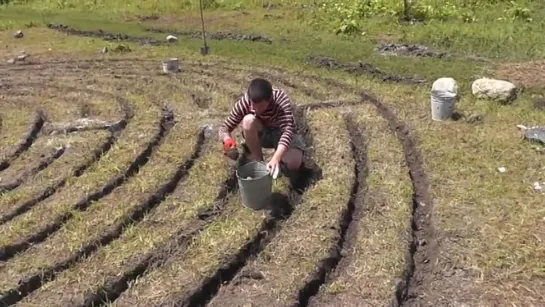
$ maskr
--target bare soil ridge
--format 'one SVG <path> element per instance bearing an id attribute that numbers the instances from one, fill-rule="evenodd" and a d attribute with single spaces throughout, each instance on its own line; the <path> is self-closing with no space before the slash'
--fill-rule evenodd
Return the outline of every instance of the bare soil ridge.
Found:
<path id="1" fill-rule="evenodd" d="M 30 168 L 30 169 L 26 170 L 15 179 L 8 183 L 0 185 L 0 194 L 4 192 L 12 190 L 16 188 L 24 182 L 27 178 L 36 174 L 42 170 L 46 168 L 65 153 L 66 147 L 62 146 L 61 148 L 55 149 L 53 153 L 45 156 L 40 160 L 36 166 Z"/>
<path id="2" fill-rule="evenodd" d="M 273 44 L 271 39 L 261 35 L 244 34 L 240 34 L 228 32 L 205 32 L 206 38 L 214 40 L 230 40 L 243 41 L 260 42 L 268 44 Z M 172 35 L 187 36 L 194 39 L 201 39 L 203 33 L 199 31 L 182 31 L 149 27 L 144 29 L 149 32 L 158 33 L 170 34 Z"/>
<path id="3" fill-rule="evenodd" d="M 319 167 L 312 162 L 312 150 L 308 150 L 305 154 L 305 165 L 313 167 L 303 170 L 299 177 L 295 178 L 291 178 L 291 184 L 286 194 L 273 194 L 272 206 L 273 210 L 263 221 L 257 233 L 251 238 L 240 248 L 236 254 L 227 256 L 222 267 L 212 275 L 205 278 L 198 288 L 186 294 L 178 300 L 170 303 L 181 306 L 191 306 L 207 304 L 218 292 L 221 286 L 226 286 L 237 277 L 241 269 L 245 266 L 249 259 L 256 257 L 274 237 L 278 232 L 282 226 L 282 222 L 290 217 L 292 211 L 299 203 L 303 194 L 310 186 L 320 180 L 321 176 L 321 172 Z M 295 111 L 295 115 L 297 119 L 297 130 L 304 138 L 310 149 L 313 143 L 312 136 L 304 115 L 304 108 L 298 107 Z M 277 211 L 273 208 L 281 208 Z"/>
<path id="4" fill-rule="evenodd" d="M 413 186 L 413 202 L 409 205 L 412 209 L 411 224 L 411 237 L 408 243 L 408 249 L 406 257 L 406 266 L 404 275 L 397 287 L 392 304 L 396 306 L 411 306 L 418 303 L 419 297 L 426 292 L 431 279 L 438 248 L 434 229 L 431 218 L 433 210 L 433 201 L 429 191 L 430 187 L 429 179 L 423 167 L 422 159 L 417 148 L 417 141 L 405 123 L 401 122 L 385 104 L 373 95 L 369 93 L 362 93 L 362 97 L 374 105 L 382 116 L 387 120 L 390 127 L 402 145 L 409 169 L 409 173 Z"/>
<path id="5" fill-rule="evenodd" d="M 27 133 L 22 137 L 20 141 L 13 150 L 6 155 L 0 162 L 0 171 L 7 169 L 12 161 L 18 157 L 24 152 L 30 148 L 36 139 L 45 122 L 45 115 L 42 110 L 38 110 L 29 128 Z"/>
<path id="6" fill-rule="evenodd" d="M 159 131 L 148 144 L 146 148 L 142 151 L 131 165 L 126 169 L 124 173 L 112 179 L 102 187 L 77 203 L 73 206 L 73 210 L 80 211 L 85 211 L 95 201 L 111 193 L 114 189 L 122 184 L 129 178 L 133 176 L 137 173 L 141 166 L 145 165 L 154 148 L 159 144 L 164 137 L 169 131 L 172 124 L 173 116 L 170 110 L 164 110 L 160 123 Z M 66 222 L 72 218 L 74 214 L 71 211 L 57 217 L 57 218 L 41 230 L 26 238 L 0 248 L 0 260 L 5 261 L 11 258 L 16 254 L 26 250 L 33 244 L 41 242 L 61 228 Z"/>
<path id="7" fill-rule="evenodd" d="M 321 285 L 325 283 L 329 274 L 336 269 L 337 265 L 341 262 L 344 256 L 343 250 L 349 246 L 354 238 L 354 228 L 356 224 L 356 219 L 362 210 L 364 205 L 363 198 L 366 187 L 366 182 L 368 173 L 367 158 L 367 150 L 363 128 L 358 126 L 350 114 L 345 114 L 345 123 L 351 139 L 351 148 L 354 161 L 356 162 L 354 166 L 355 180 L 352 187 L 350 198 L 343 213 L 339 218 L 338 225 L 339 236 L 335 245 L 330 247 L 329 257 L 323 259 L 318 266 L 315 272 L 311 274 L 305 284 L 300 290 L 296 306 L 307 306 L 312 297 L 318 293 Z"/>

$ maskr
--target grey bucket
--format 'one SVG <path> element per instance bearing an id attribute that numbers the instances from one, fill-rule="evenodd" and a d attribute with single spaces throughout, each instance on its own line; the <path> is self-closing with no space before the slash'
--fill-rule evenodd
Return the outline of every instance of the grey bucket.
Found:
<path id="1" fill-rule="evenodd" d="M 458 90 L 456 82 L 453 78 L 439 78 L 434 82 L 432 86 L 431 101 L 431 114 L 432 120 L 437 121 L 443 121 L 448 119 L 452 116 L 457 99 L 457 90 Z"/>
<path id="2" fill-rule="evenodd" d="M 237 178 L 242 201 L 242 203 L 245 207 L 256 210 L 263 209 L 269 205 L 272 192 L 272 182 L 273 180 L 265 164 L 261 162 L 252 161 L 238 168 L 236 174 Z"/>

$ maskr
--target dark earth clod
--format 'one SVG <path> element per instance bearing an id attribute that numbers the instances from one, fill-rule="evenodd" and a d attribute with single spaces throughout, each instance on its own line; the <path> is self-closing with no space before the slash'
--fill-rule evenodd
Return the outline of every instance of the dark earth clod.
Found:
<path id="1" fill-rule="evenodd" d="M 318 67 L 342 71 L 356 75 L 368 75 L 380 79 L 384 82 L 409 83 L 410 84 L 421 84 L 425 82 L 425 79 L 406 77 L 398 75 L 394 75 L 383 72 L 376 67 L 368 63 L 360 62 L 342 63 L 328 57 L 308 57 L 306 61 Z"/>

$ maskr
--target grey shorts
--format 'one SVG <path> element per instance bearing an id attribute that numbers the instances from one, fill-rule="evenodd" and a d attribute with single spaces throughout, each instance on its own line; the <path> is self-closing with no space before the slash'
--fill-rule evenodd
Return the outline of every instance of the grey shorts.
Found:
<path id="1" fill-rule="evenodd" d="M 282 133 L 281 129 L 277 128 L 268 128 L 264 127 L 258 134 L 261 142 L 261 147 L 269 149 L 275 149 L 278 145 Z M 295 148 L 305 152 L 305 145 L 303 137 L 299 134 L 295 134 L 292 139 L 290 144 L 290 148 Z M 243 136 L 244 138 L 244 133 Z"/>

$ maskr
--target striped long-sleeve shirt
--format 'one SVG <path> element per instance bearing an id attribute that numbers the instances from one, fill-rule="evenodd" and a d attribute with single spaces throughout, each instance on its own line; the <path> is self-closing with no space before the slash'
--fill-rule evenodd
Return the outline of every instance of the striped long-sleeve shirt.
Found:
<path id="1" fill-rule="evenodd" d="M 255 115 L 261 122 L 264 127 L 271 128 L 280 128 L 282 133 L 278 143 L 289 147 L 290 144 L 295 133 L 295 123 L 293 109 L 290 99 L 284 91 L 280 89 L 273 88 L 273 100 L 262 114 L 258 115 L 256 113 L 252 106 L 247 93 L 240 97 L 236 102 L 227 118 L 219 129 L 219 136 L 221 141 L 232 132 L 241 122 L 246 115 L 251 114 Z"/>

